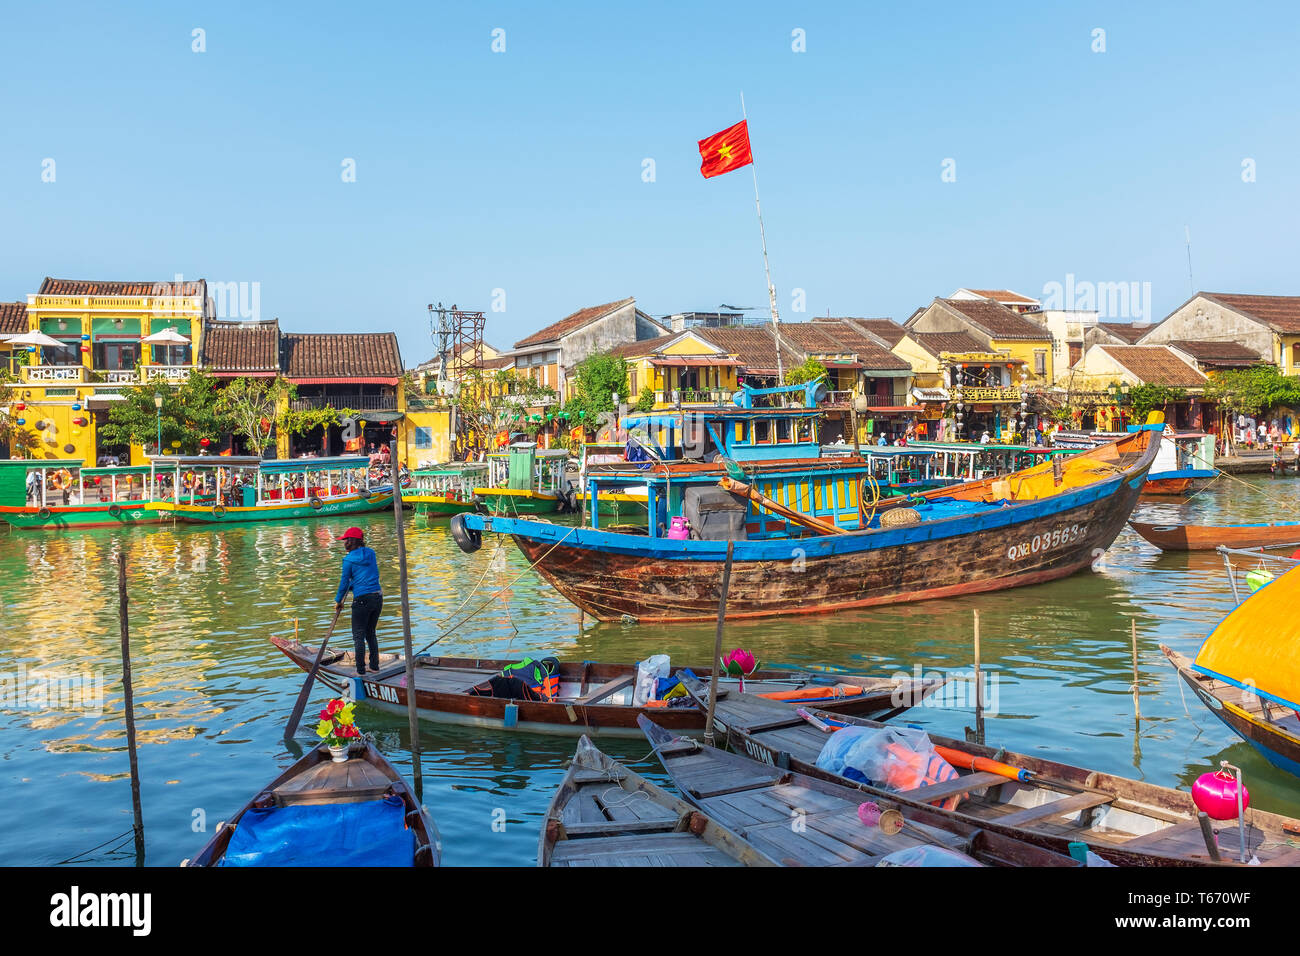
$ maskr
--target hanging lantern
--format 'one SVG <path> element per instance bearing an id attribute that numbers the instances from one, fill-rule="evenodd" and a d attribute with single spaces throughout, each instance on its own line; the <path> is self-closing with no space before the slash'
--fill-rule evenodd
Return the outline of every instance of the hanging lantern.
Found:
<path id="1" fill-rule="evenodd" d="M 18 418 L 16 423 L 20 426 L 24 426 L 26 424 L 26 420 L 22 418 Z"/>
<path id="2" fill-rule="evenodd" d="M 72 419 L 73 426 L 84 427 L 88 423 L 87 419 L 83 417 L 79 417 Z"/>
<path id="3" fill-rule="evenodd" d="M 76 451 L 75 445 L 69 443 L 62 447 L 65 453 L 71 454 Z"/>
<path id="4" fill-rule="evenodd" d="M 80 403 L 75 403 L 71 406 L 73 411 L 79 411 L 83 408 Z"/>
<path id="5" fill-rule="evenodd" d="M 179 440 L 171 442 L 171 448 L 180 448 L 182 443 Z"/>
<path id="6" fill-rule="evenodd" d="M 211 442 L 209 438 L 203 437 L 205 438 L 201 438 L 199 442 L 200 446 L 206 448 L 210 446 Z"/>
<path id="7" fill-rule="evenodd" d="M 88 342 L 92 336 L 83 333 L 80 337 L 83 342 Z"/>
<path id="8" fill-rule="evenodd" d="M 50 423 L 44 420 L 38 420 L 35 424 L 36 429 L 42 431 L 46 430 Z"/>
<path id="9" fill-rule="evenodd" d="M 1249 792 L 1232 774 L 1225 770 L 1204 773 L 1194 782 L 1192 790 L 1193 801 L 1196 807 L 1215 820 L 1228 820 L 1237 818 L 1237 796 L 1239 785 L 1242 799 L 1242 809 L 1248 809 L 1250 805 Z"/>
<path id="10" fill-rule="evenodd" d="M 20 402 L 15 404 L 15 408 L 20 411 L 25 410 L 25 403 Z"/>
<path id="11" fill-rule="evenodd" d="M 82 345 L 80 351 L 84 353 L 90 353 L 90 345 Z"/>

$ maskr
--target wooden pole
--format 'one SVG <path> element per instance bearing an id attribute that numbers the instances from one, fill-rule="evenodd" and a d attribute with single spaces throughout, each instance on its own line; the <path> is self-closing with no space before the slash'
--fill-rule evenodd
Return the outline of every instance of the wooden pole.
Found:
<path id="1" fill-rule="evenodd" d="M 127 742 L 131 780 L 134 840 L 137 860 L 143 860 L 145 847 L 140 792 L 140 781 L 133 704 L 133 689 L 131 672 L 128 603 L 126 580 L 126 557 L 124 552 L 119 550 L 117 556 L 122 675 Z"/>
<path id="2" fill-rule="evenodd" d="M 722 640 L 725 616 L 725 610 L 731 573 L 734 548 L 734 541 L 728 540 L 719 601 L 711 675 L 709 705 L 707 714 L 704 741 L 707 746 L 714 746 L 714 717 L 719 678 Z"/>
<path id="3" fill-rule="evenodd" d="M 393 490 L 393 500 L 399 563 L 399 582 L 403 631 L 408 719 L 413 767 L 414 786 L 419 800 L 423 799 L 422 769 L 414 673 L 415 667 L 410 617 L 406 551 L 402 510 L 402 500 L 399 464 L 397 454 L 397 443 L 395 438 L 391 443 L 390 468 Z"/>
<path id="4" fill-rule="evenodd" d="M 339 606 L 336 610 L 315 658 L 297 698 L 284 732 L 284 739 L 289 740 L 295 735 L 304 712 L 315 678 L 328 645 L 343 609 Z"/>
<path id="5" fill-rule="evenodd" d="M 1136 618 L 1132 618 L 1131 623 L 1132 653 L 1133 681 L 1133 696 L 1136 719 L 1140 721 L 1141 716 L 1140 711 L 1140 705 L 1138 665 L 1138 656 L 1136 626 Z"/>
<path id="6" fill-rule="evenodd" d="M 978 610 L 974 610 L 974 662 L 976 713 L 976 729 L 977 741 L 982 745 L 985 740 L 985 733 L 983 711 L 980 635 L 980 618 Z"/>

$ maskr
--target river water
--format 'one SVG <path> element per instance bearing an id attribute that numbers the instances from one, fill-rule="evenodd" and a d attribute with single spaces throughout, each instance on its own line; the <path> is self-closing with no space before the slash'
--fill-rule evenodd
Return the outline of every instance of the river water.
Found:
<path id="1" fill-rule="evenodd" d="M 330 619 L 339 570 L 341 521 L 312 520 L 212 528 L 185 525 L 54 533 L 0 531 L 2 685 L 11 693 L 16 675 L 103 677 L 102 707 L 68 708 L 9 698 L 0 704 L 0 751 L 8 820 L 0 864 L 132 865 L 130 790 L 121 686 L 115 548 L 127 548 L 134 684 L 148 865 L 172 866 L 195 853 L 212 831 L 294 758 L 280 736 L 304 677 L 267 640 L 298 631 L 304 643 L 318 644 Z M 729 624 L 724 644 L 749 648 L 764 664 L 830 664 L 873 673 L 969 673 L 972 661 L 972 609 L 980 610 L 983 667 L 988 676 L 988 742 L 1181 789 L 1225 758 L 1242 767 L 1254 806 L 1300 816 L 1300 781 L 1272 767 L 1187 694 L 1157 648 L 1161 642 L 1191 654 L 1234 602 L 1218 555 L 1163 555 L 1126 529 L 1093 571 L 1050 584 L 973 597 L 810 617 Z M 412 624 L 417 647 L 440 634 L 459 605 L 491 604 L 437 646 L 445 655 L 495 657 L 544 650 L 568 660 L 631 661 L 664 652 L 680 663 L 703 663 L 712 649 L 713 625 L 655 626 L 579 623 L 577 611 L 530 571 L 512 543 L 487 539 L 478 554 L 463 555 L 443 525 L 417 529 L 406 518 Z M 533 865 L 540 822 L 575 742 L 571 739 L 446 727 L 421 722 L 426 802 L 441 832 L 444 865 Z M 1212 524 L 1283 518 L 1298 498 L 1294 480 L 1220 480 L 1189 502 L 1139 505 L 1139 513 Z M 380 555 L 385 604 L 379 632 L 382 649 L 401 652 L 393 515 L 355 517 Z M 907 720 L 958 737 L 974 723 L 973 694 L 965 686 L 911 712 Z M 406 718 L 359 706 L 358 721 L 409 779 Z M 1133 716 L 1130 627 L 1137 622 L 1142 721 Z M 640 760 L 649 748 L 636 739 L 605 739 L 600 745 L 619 759 Z M 328 694 L 317 685 L 302 734 Z M 656 760 L 637 765 L 650 779 L 665 779 Z M 350 643 L 345 613 L 334 644 Z"/>

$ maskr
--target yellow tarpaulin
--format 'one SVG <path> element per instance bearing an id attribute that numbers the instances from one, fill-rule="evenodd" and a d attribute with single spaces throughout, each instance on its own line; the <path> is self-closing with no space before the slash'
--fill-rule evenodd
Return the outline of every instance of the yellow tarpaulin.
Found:
<path id="1" fill-rule="evenodd" d="M 1196 656 L 1195 669 L 1233 684 L 1292 708 L 1300 708 L 1300 616 L 1295 612 L 1300 600 L 1300 567 L 1295 567 L 1247 598 L 1211 633 Z"/>

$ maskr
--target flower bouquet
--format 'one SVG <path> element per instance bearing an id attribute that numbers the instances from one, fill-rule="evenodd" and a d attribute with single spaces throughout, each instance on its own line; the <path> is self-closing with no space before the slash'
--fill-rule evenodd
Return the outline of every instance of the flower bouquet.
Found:
<path id="1" fill-rule="evenodd" d="M 355 703 L 339 698 L 330 701 L 320 713 L 320 721 L 316 729 L 317 736 L 326 741 L 335 762 L 345 762 L 348 758 L 348 749 L 352 741 L 361 737 L 360 732 L 355 724 L 353 715 Z"/>

